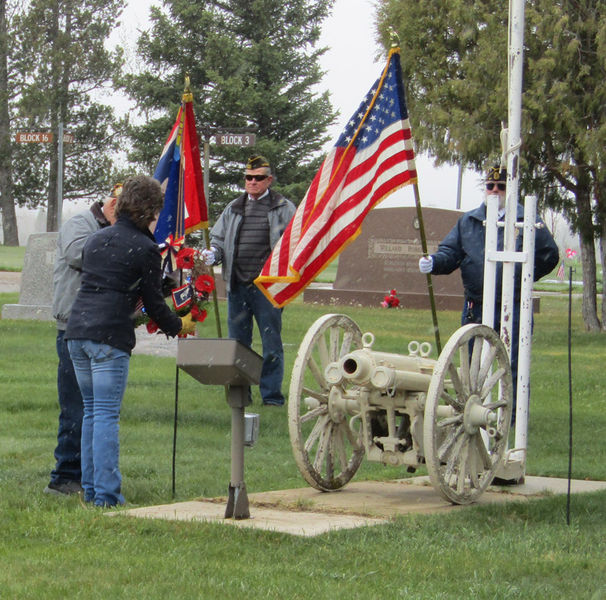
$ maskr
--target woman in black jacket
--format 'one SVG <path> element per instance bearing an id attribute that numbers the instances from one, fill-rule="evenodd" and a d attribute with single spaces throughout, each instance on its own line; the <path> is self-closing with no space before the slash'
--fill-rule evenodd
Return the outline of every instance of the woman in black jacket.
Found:
<path id="1" fill-rule="evenodd" d="M 137 302 L 141 297 L 147 313 L 168 336 L 195 332 L 195 325 L 189 317 L 179 318 L 166 306 L 161 289 L 161 257 L 152 233 L 163 204 L 163 195 L 159 182 L 148 176 L 135 176 L 126 180 L 115 210 L 116 224 L 92 234 L 83 248 L 82 283 L 71 312 L 65 335 L 84 403 L 81 458 L 82 468 L 82 483 L 85 501 L 104 507 L 124 504 L 119 467 L 119 440 L 118 436 L 120 409 L 128 375 L 130 355 L 135 343 L 135 315 Z"/>

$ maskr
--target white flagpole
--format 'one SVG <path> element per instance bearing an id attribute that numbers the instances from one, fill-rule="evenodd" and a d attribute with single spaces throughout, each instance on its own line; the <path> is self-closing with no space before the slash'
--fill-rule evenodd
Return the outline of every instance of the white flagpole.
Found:
<path id="1" fill-rule="evenodd" d="M 509 11 L 508 50 L 508 124 L 505 149 L 507 173 L 507 185 L 504 230 L 504 252 L 513 256 L 515 252 L 517 210 L 519 194 L 519 162 L 521 139 L 524 23 L 525 0 L 510 0 Z M 517 401 L 515 435 L 515 448 L 507 454 L 503 476 L 509 479 L 523 480 L 525 472 L 528 416 L 528 381 L 531 339 L 528 333 L 530 329 L 531 311 L 526 310 L 532 300 L 532 286 L 523 286 L 523 291 L 528 298 L 521 298 L 521 306 L 527 307 L 520 313 L 520 324 L 523 335 L 519 335 L 518 366 L 518 379 L 522 380 L 523 385 L 518 386 L 518 381 L 512 381 L 517 391 Z M 505 340 L 512 340 L 514 305 L 514 278 L 515 264 L 524 258 L 527 264 L 534 264 L 534 246 L 531 244 L 531 252 L 523 253 L 521 257 L 503 262 L 503 281 L 501 315 L 501 337 Z M 507 350 L 511 352 L 510 342 Z"/>

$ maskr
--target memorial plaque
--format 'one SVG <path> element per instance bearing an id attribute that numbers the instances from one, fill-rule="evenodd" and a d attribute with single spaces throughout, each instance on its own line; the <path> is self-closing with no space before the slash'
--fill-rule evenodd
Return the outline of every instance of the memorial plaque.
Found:
<path id="1" fill-rule="evenodd" d="M 423 252 L 416 207 L 373 209 L 365 219 L 360 235 L 340 254 L 337 274 L 332 288 L 309 287 L 303 299 L 311 302 L 378 306 L 390 289 L 396 289 L 402 306 L 412 308 L 424 308 L 429 306 L 426 276 L 419 272 L 418 261 Z M 428 250 L 430 254 L 436 250 L 440 241 L 447 235 L 462 213 L 457 211 L 432 208 L 422 210 Z M 461 309 L 463 302 L 463 291 L 459 270 L 449 275 L 432 276 L 437 309 Z"/>
<path id="2" fill-rule="evenodd" d="M 19 300 L 19 304 L 4 304 L 2 311 L 2 319 L 19 319 L 52 320 L 53 274 L 58 232 L 32 234 L 29 237 L 24 259 Z"/>

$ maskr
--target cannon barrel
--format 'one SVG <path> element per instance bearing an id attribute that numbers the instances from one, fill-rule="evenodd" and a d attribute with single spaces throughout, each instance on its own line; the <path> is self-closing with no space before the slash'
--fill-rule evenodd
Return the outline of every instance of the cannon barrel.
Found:
<path id="1" fill-rule="evenodd" d="M 326 369 L 325 374 L 327 381 L 334 385 L 346 380 L 357 385 L 373 387 L 379 389 L 392 389 L 416 391 L 427 391 L 430 383 L 435 361 L 427 358 L 414 355 L 410 356 L 374 351 L 368 348 L 354 350 L 336 362 L 329 364 Z"/>

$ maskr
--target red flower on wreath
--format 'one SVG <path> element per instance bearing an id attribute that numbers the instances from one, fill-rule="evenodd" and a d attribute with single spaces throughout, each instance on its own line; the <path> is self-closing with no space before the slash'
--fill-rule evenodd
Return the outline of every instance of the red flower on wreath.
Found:
<path id="1" fill-rule="evenodd" d="M 381 302 L 381 306 L 385 308 L 395 308 L 399 306 L 400 302 L 399 298 L 397 297 L 397 293 L 395 289 L 391 289 L 389 294 L 385 296 L 383 301 Z"/>
<path id="2" fill-rule="evenodd" d="M 197 322 L 202 322 L 206 319 L 207 315 L 207 311 L 204 309 L 200 309 L 195 303 L 192 307 L 191 312 L 190 310 L 192 319 L 193 320 Z"/>
<path id="3" fill-rule="evenodd" d="M 159 326 L 153 321 L 151 320 L 146 323 L 146 327 L 148 334 L 152 334 L 156 333 L 159 329 Z"/>
<path id="4" fill-rule="evenodd" d="M 209 293 L 213 291 L 215 287 L 215 285 L 213 277 L 209 275 L 204 274 L 197 277 L 194 286 L 197 291 L 201 293 Z"/>
<path id="5" fill-rule="evenodd" d="M 183 247 L 178 253 L 176 257 L 176 264 L 178 269 L 192 269 L 194 266 L 194 261 L 196 250 L 192 248 L 187 247 Z"/>

